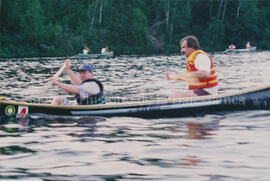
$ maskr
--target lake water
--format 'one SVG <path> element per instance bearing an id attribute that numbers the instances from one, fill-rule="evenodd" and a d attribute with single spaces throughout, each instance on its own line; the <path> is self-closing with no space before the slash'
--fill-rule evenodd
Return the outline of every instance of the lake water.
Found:
<path id="1" fill-rule="evenodd" d="M 20 122 L 0 124 L 0 180 L 82 180 L 113 181 L 140 180 L 166 181 L 170 180 L 199 181 L 270 181 L 270 111 L 265 110 L 257 111 L 238 111 L 199 116 L 198 114 L 183 118 L 146 119 L 126 117 L 65 117 L 35 116 L 31 117 L 27 125 Z M 81 63 L 91 63 L 95 69 L 95 77 L 104 83 L 106 97 L 108 102 L 123 101 L 121 102 L 150 100 L 167 98 L 169 94 L 180 89 L 185 89 L 186 85 L 179 81 L 167 81 L 164 76 L 164 72 L 180 72 L 185 66 L 185 58 L 181 55 L 174 55 L 170 56 L 122 56 L 110 59 L 71 59 L 73 69 Z M 42 89 L 48 78 L 53 75 L 61 66 L 65 58 L 26 58 L 22 59 L 0 59 L 0 74 L 1 96 L 26 100 L 39 99 L 49 102 L 54 96 L 64 94 L 64 93 L 52 85 L 45 93 Z M 270 84 L 270 51 L 251 53 L 240 53 L 236 54 L 212 53 L 220 83 L 219 92 L 230 92 Z M 64 72 L 59 79 L 64 82 L 69 82 Z"/>

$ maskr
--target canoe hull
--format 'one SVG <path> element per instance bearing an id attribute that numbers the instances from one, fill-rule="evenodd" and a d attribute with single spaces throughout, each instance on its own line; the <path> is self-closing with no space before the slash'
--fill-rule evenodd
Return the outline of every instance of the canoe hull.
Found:
<path id="1" fill-rule="evenodd" d="M 109 58 L 113 57 L 114 53 L 113 55 L 113 52 L 108 52 L 110 53 L 96 54 L 80 54 L 82 53 L 78 54 L 78 57 L 83 58 Z"/>
<path id="2" fill-rule="evenodd" d="M 233 53 L 248 52 L 255 52 L 257 50 L 256 47 L 251 47 L 253 48 L 239 49 L 226 49 L 226 52 L 229 53 Z"/>
<path id="3" fill-rule="evenodd" d="M 205 96 L 190 98 L 185 98 L 174 100 L 165 100 L 149 101 L 133 103 L 119 103 L 100 105 L 67 106 L 58 105 L 58 106 L 47 104 L 39 104 L 5 100 L 0 100 L 0 112 L 1 117 L 15 116 L 20 118 L 30 114 L 46 114 L 72 116 L 102 116 L 107 117 L 116 116 L 145 117 L 149 118 L 162 117 L 182 117 L 213 112 L 239 110 L 246 110 L 263 109 L 270 110 L 270 86 L 254 90 L 242 91 L 230 94 L 222 94 L 215 96 Z"/>

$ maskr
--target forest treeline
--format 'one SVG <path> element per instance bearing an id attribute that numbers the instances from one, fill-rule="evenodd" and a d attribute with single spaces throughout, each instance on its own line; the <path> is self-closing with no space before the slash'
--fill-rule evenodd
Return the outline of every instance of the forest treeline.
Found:
<path id="1" fill-rule="evenodd" d="M 114 51 L 117 55 L 128 54 L 167 54 L 179 52 L 179 40 L 186 35 L 194 35 L 198 37 L 202 48 L 207 51 L 223 51 L 229 44 L 233 43 L 239 48 L 243 48 L 248 40 L 260 49 L 270 50 L 270 0 L 0 0 L 0 57 L 29 57 L 52 56 L 71 56 L 82 52 L 83 47 L 87 45 L 92 53 L 99 53 L 102 47 L 109 46 L 109 49 Z"/>

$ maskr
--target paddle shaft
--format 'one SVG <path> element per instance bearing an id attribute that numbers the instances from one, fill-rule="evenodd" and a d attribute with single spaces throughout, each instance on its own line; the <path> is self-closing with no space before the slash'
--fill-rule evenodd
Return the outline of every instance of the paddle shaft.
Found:
<path id="1" fill-rule="evenodd" d="M 53 77 L 56 78 L 58 78 L 60 75 L 64 70 L 66 66 L 66 63 L 64 63 L 61 67 L 55 74 Z"/>
<path id="2" fill-rule="evenodd" d="M 85 45 L 84 46 L 83 44 L 84 48 L 90 49 Z"/>
<path id="3" fill-rule="evenodd" d="M 60 75 L 64 70 L 66 66 L 66 63 L 64 63 L 59 70 L 55 73 L 53 77 L 56 78 L 58 78 Z M 44 95 L 48 88 L 51 84 L 50 80 L 49 82 L 47 82 L 44 86 L 42 95 Z"/>

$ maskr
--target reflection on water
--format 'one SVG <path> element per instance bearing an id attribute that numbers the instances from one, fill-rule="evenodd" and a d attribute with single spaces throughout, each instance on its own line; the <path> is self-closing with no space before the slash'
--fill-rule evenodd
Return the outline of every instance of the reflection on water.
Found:
<path id="1" fill-rule="evenodd" d="M 188 180 L 204 179 L 209 180 L 229 177 L 233 180 L 254 179 L 253 174 L 237 176 L 240 172 L 257 172 L 258 156 L 261 163 L 260 168 L 262 177 L 267 178 L 269 166 L 267 161 L 262 161 L 269 156 L 268 148 L 270 144 L 262 140 L 268 138 L 270 123 L 262 118 L 270 117 L 267 111 L 250 111 L 243 117 L 241 112 L 229 113 L 222 115 L 206 115 L 202 117 L 175 118 L 165 119 L 116 118 L 88 117 L 62 117 L 42 115 L 37 115 L 29 118 L 25 126 L 25 120 L 16 120 L 12 123 L 1 124 L 0 137 L 1 142 L 0 151 L 2 166 L 1 170 L 7 173 L 0 179 L 6 179 L 14 174 L 18 178 L 39 178 L 53 180 L 57 179 L 64 180 L 120 180 L 124 178 L 128 180 L 177 180 L 182 177 Z M 245 124 L 240 120 L 245 119 Z M 241 160 L 248 160 L 246 163 Z"/>
<path id="2" fill-rule="evenodd" d="M 185 123 L 188 129 L 188 134 L 187 138 L 190 139 L 206 139 L 214 135 L 216 135 L 216 133 L 212 133 L 217 130 L 218 126 L 218 122 L 214 122 L 215 123 L 196 124 L 198 123 Z"/>
<path id="3" fill-rule="evenodd" d="M 263 181 L 270 180 L 269 171 L 269 157 L 270 143 L 267 139 L 270 135 L 270 111 L 246 111 L 219 113 L 218 115 L 201 115 L 197 113 L 186 118 L 143 119 L 139 118 L 119 117 L 104 118 L 100 117 L 84 117 L 33 115 L 27 118 L 1 118 L 0 129 L 0 156 L 1 160 L 0 173 L 0 180 L 116 180 L 183 180 L 187 181 L 202 180 L 242 181 L 250 180 Z M 164 76 L 165 72 L 179 72 L 185 65 L 183 56 L 176 55 L 172 56 L 160 56 L 148 57 L 124 56 L 111 59 L 87 60 L 72 60 L 73 66 L 83 63 L 90 63 L 96 68 L 95 76 L 104 83 L 106 97 L 115 102 L 137 101 L 167 98 L 169 94 L 180 89 L 185 89 L 185 85 L 175 81 L 167 81 Z M 1 96 L 34 101 L 39 100 L 49 101 L 53 97 L 59 94 L 64 94 L 58 88 L 50 87 L 44 98 L 40 96 L 41 89 L 48 78 L 56 72 L 63 62 L 65 58 L 49 58 L 37 59 L 14 59 L 6 61 L 0 60 Z M 220 81 L 220 92 L 229 92 L 270 83 L 269 71 L 270 67 L 270 52 L 257 52 L 248 54 L 230 54 L 214 53 L 213 56 Z M 68 81 L 64 73 L 60 78 L 61 81 Z"/>
<path id="4" fill-rule="evenodd" d="M 186 167 L 191 166 L 193 166 L 191 167 L 197 166 L 201 163 L 204 161 L 202 161 L 195 156 L 188 156 L 188 157 L 183 159 L 183 163 L 180 164 Z"/>

